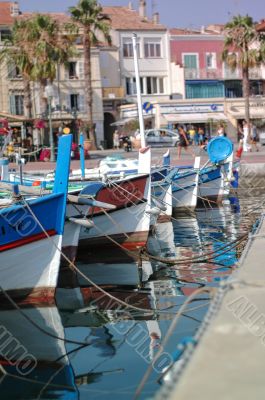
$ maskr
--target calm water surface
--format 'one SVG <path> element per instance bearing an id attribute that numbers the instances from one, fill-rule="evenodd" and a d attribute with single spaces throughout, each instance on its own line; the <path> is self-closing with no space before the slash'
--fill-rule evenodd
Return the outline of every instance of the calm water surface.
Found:
<path id="1" fill-rule="evenodd" d="M 7 373 L 0 378 L 1 399 L 108 399 L 110 395 L 117 399 L 131 399 L 148 366 L 155 356 L 176 312 L 190 294 L 199 287 L 208 286 L 218 286 L 221 280 L 227 279 L 233 269 L 242 249 L 238 246 L 218 256 L 211 263 L 197 264 L 187 263 L 174 267 L 168 267 L 158 262 L 151 263 L 153 272 L 148 281 L 139 292 L 117 290 L 112 294 L 123 300 L 129 297 L 129 302 L 146 309 L 163 310 L 161 314 L 155 316 L 128 309 L 124 312 L 118 304 L 104 300 L 99 293 L 98 299 L 89 305 L 84 301 L 84 307 L 71 310 L 58 309 L 54 307 L 29 308 L 23 309 L 24 315 L 13 309 L 0 309 L 1 330 L 0 334 L 10 338 L 10 351 L 0 356 L 1 364 Z M 250 230 L 260 213 L 254 198 L 226 201 L 221 208 L 200 209 L 194 214 L 188 214 L 176 217 L 173 222 L 160 224 L 149 243 L 149 250 L 160 256 L 176 258 L 183 257 L 187 258 L 222 249 L 224 245 Z M 166 353 L 173 354 L 177 346 L 185 337 L 194 335 L 200 324 L 209 306 L 208 294 L 198 296 L 188 307 L 178 324 L 165 349 Z M 160 387 L 157 381 L 163 368 L 167 366 L 169 359 L 165 356 L 152 374 L 143 391 L 141 398 L 151 397 Z M 73 299 L 85 297 L 85 291 L 72 291 L 68 296 Z M 17 361 L 21 352 L 21 359 L 29 361 Z"/>

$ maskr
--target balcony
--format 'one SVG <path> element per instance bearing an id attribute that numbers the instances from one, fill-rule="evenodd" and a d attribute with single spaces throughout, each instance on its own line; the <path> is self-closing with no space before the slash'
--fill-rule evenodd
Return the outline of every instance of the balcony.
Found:
<path id="1" fill-rule="evenodd" d="M 102 89 L 103 93 L 103 99 L 115 99 L 124 98 L 125 96 L 125 89 L 122 87 L 107 87 Z"/>
<path id="2" fill-rule="evenodd" d="M 233 71 L 227 68 L 221 68 L 203 69 L 189 68 L 185 68 L 184 71 L 185 80 L 236 80 L 241 79 L 241 74 L 239 70 L 237 70 Z M 255 71 L 256 75 L 259 72 Z M 257 78 L 250 78 L 253 79 L 259 79 Z"/>
<path id="3" fill-rule="evenodd" d="M 249 71 L 249 79 L 254 80 L 258 80 L 262 79 L 262 73 L 261 68 L 251 68 Z"/>

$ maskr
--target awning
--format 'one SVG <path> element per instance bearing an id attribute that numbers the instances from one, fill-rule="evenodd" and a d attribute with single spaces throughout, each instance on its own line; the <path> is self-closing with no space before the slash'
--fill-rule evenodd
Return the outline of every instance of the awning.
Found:
<path id="1" fill-rule="evenodd" d="M 167 122 L 174 123 L 204 123 L 209 121 L 210 120 L 215 120 L 219 121 L 223 120 L 227 120 L 227 118 L 224 113 L 187 113 L 185 114 L 163 114 L 164 119 L 165 118 Z"/>
<path id="2" fill-rule="evenodd" d="M 25 116 L 17 115 L 15 115 L 8 113 L 0 111 L 0 118 L 2 118 L 2 117 L 12 121 L 19 121 L 24 122 L 28 120 Z"/>
<path id="3" fill-rule="evenodd" d="M 234 107 L 234 110 L 228 110 L 230 115 L 234 118 L 237 119 L 244 119 L 245 117 L 245 109 L 242 107 L 238 107 L 235 109 Z M 250 118 L 253 119 L 265 119 L 265 109 L 254 110 L 250 108 Z"/>
<path id="4" fill-rule="evenodd" d="M 132 117 L 128 118 L 125 118 L 117 121 L 109 125 L 112 126 L 123 126 L 130 122 L 134 121 L 138 119 L 138 117 Z M 148 116 L 144 116 L 144 120 L 152 119 L 151 118 L 155 115 L 152 115 Z"/>

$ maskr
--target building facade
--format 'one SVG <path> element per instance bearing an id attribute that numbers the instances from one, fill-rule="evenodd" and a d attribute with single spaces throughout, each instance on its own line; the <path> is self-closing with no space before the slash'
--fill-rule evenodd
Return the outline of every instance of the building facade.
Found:
<path id="1" fill-rule="evenodd" d="M 87 120 L 88 111 L 86 107 L 84 88 L 85 83 L 84 78 L 84 71 L 83 50 L 81 42 L 77 42 L 76 48 L 77 52 L 77 56 L 69 61 L 69 66 L 57 65 L 57 71 L 56 78 L 52 83 L 53 93 L 51 101 L 52 109 L 51 115 L 54 134 L 55 138 L 59 129 L 68 126 L 74 134 L 74 139 L 78 141 L 78 133 L 81 122 Z M 2 62 L 0 65 L 0 116 L 8 117 L 11 127 L 16 127 L 19 133 L 23 125 L 30 125 L 34 127 L 35 121 L 45 120 L 48 127 L 47 121 L 49 116 L 41 110 L 40 85 L 31 81 L 32 121 L 28 121 L 25 117 L 26 112 L 25 108 L 23 79 L 18 70 L 15 66 Z M 100 52 L 99 48 L 93 47 L 91 53 L 92 84 L 93 94 L 93 121 L 95 125 L 98 143 L 104 139 L 104 124 L 102 94 L 102 85 L 100 65 Z M 22 14 L 20 10 L 17 2 L 0 2 L 0 49 L 3 48 L 5 39 L 9 36 L 15 20 L 21 18 L 30 18 L 30 13 Z M 49 13 L 50 16 L 62 24 L 70 20 L 67 15 L 58 13 Z M 41 142 L 48 145 L 48 135 L 47 128 L 45 133 L 42 137 L 36 138 L 36 142 Z"/>
<path id="2" fill-rule="evenodd" d="M 202 28 L 201 31 L 192 31 L 180 29 L 174 29 L 170 30 L 170 37 L 171 57 L 173 71 L 172 74 L 178 74 L 179 69 L 183 69 L 184 91 L 179 90 L 176 86 L 176 92 L 182 97 L 187 99 L 204 98 L 238 98 L 242 97 L 242 78 L 240 69 L 232 71 L 222 59 L 222 54 L 224 43 L 224 36 L 222 32 L 222 26 L 211 26 L 206 29 Z M 250 70 L 250 91 L 252 96 L 258 96 L 263 95 L 265 90 L 263 81 L 265 77 L 263 75 L 262 68 L 258 67 Z"/>

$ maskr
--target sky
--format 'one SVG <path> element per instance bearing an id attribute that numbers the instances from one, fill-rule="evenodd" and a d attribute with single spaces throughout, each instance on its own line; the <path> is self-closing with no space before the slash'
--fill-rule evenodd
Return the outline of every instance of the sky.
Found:
<path id="1" fill-rule="evenodd" d="M 243 15 L 249 14 L 255 21 L 259 21 L 265 17 L 265 4 L 264 0 L 146 0 L 148 8 L 148 16 L 151 16 L 152 4 L 154 10 L 160 13 L 160 22 L 169 27 L 176 27 L 197 28 L 202 26 L 206 26 L 212 23 L 226 23 L 234 15 L 240 14 Z M 22 11 L 57 12 L 63 12 L 67 11 L 68 7 L 76 4 L 78 0 L 19 0 L 20 7 Z M 101 6 L 127 6 L 130 0 L 100 0 Z M 138 6 L 139 0 L 132 0 L 135 10 Z"/>

